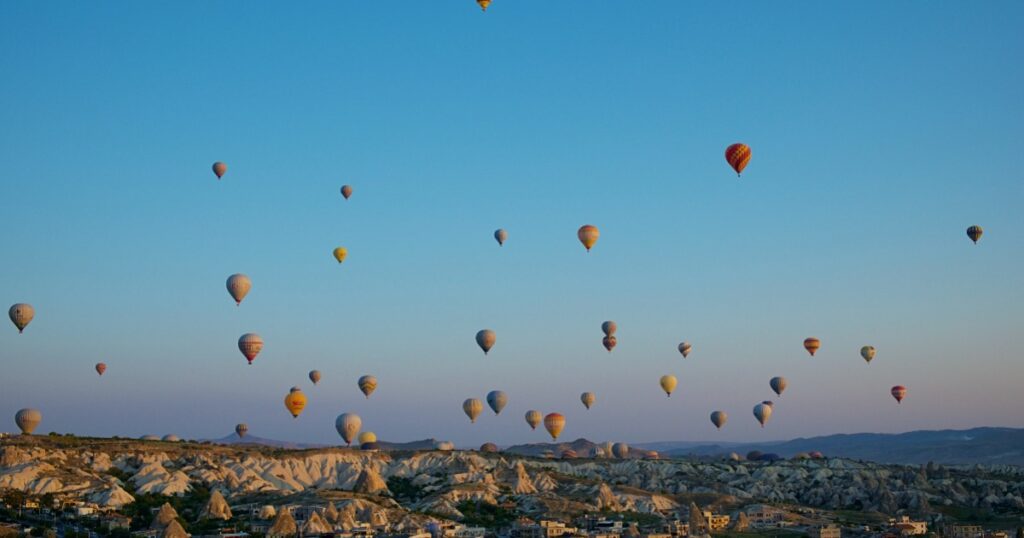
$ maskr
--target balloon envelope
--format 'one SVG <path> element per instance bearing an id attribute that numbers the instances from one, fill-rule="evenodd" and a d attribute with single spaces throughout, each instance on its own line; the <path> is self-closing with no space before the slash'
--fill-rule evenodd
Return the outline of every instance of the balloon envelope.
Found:
<path id="1" fill-rule="evenodd" d="M 222 178 L 224 174 L 225 174 L 227 170 L 227 165 L 224 163 L 219 161 L 212 164 L 212 169 L 218 179 Z"/>
<path id="2" fill-rule="evenodd" d="M 368 399 L 373 392 L 374 392 L 378 385 L 377 377 L 370 375 L 364 375 L 359 378 L 358 383 L 359 389 Z"/>
<path id="3" fill-rule="evenodd" d="M 18 411 L 15 416 L 15 420 L 16 424 L 21 431 L 23 435 L 31 435 L 42 420 L 42 416 L 41 412 L 35 409 L 26 408 Z"/>
<path id="4" fill-rule="evenodd" d="M 750 161 L 751 155 L 751 150 L 746 144 L 740 143 L 736 143 L 727 147 L 725 154 L 725 158 L 729 164 L 739 176 Z"/>
<path id="5" fill-rule="evenodd" d="M 336 419 L 335 427 L 338 432 L 347 445 L 351 445 L 352 441 L 355 440 L 361 428 L 362 423 L 360 417 L 353 413 L 341 413 Z"/>
<path id="6" fill-rule="evenodd" d="M 628 457 L 630 449 L 626 443 L 619 442 L 613 444 L 611 448 L 611 453 L 616 457 L 620 459 L 624 459 Z"/>
<path id="7" fill-rule="evenodd" d="M 9 310 L 9 317 L 21 334 L 34 317 L 34 309 L 31 305 L 24 303 L 18 303 L 11 306 Z"/>
<path id="8" fill-rule="evenodd" d="M 615 334 L 617 330 L 617 326 L 616 322 L 612 321 L 606 321 L 602 323 L 601 329 L 606 336 L 611 336 Z"/>
<path id="9" fill-rule="evenodd" d="M 891 388 L 891 394 L 896 401 L 900 404 L 905 397 L 907 392 L 907 388 L 901 385 L 897 385 Z"/>
<path id="10" fill-rule="evenodd" d="M 816 352 L 820 347 L 821 344 L 819 339 L 815 337 L 809 337 L 804 340 L 804 346 L 811 356 L 814 356 Z"/>
<path id="11" fill-rule="evenodd" d="M 495 390 L 488 393 L 486 397 L 486 401 L 495 414 L 500 414 L 501 410 L 507 405 L 508 398 L 506 393 L 503 391 Z"/>
<path id="12" fill-rule="evenodd" d="M 585 392 L 581 394 L 580 398 L 584 406 L 589 410 L 596 400 L 596 396 L 591 392 Z"/>
<path id="13" fill-rule="evenodd" d="M 258 334 L 252 333 L 246 333 L 239 338 L 238 343 L 238 348 L 245 357 L 250 365 L 256 357 L 261 351 L 264 345 L 262 338 Z"/>
<path id="14" fill-rule="evenodd" d="M 508 236 L 507 232 L 503 229 L 499 229 L 494 232 L 494 236 L 495 240 L 499 243 L 499 246 L 502 246 L 505 241 L 506 241 Z"/>
<path id="15" fill-rule="evenodd" d="M 728 418 L 727 414 L 723 411 L 715 411 L 711 413 L 710 418 L 711 422 L 719 429 L 727 422 Z"/>
<path id="16" fill-rule="evenodd" d="M 482 411 L 483 407 L 483 403 L 477 398 L 470 398 L 465 400 L 462 407 L 464 412 L 470 419 L 474 424 L 476 419 Z"/>
<path id="17" fill-rule="evenodd" d="M 366 431 L 359 434 L 358 439 L 359 444 L 370 443 L 377 443 L 378 439 L 374 432 Z"/>
<path id="18" fill-rule="evenodd" d="M 970 239 L 976 244 L 983 234 L 984 233 L 982 227 L 977 225 L 971 225 L 967 230 L 967 234 Z"/>
<path id="19" fill-rule="evenodd" d="M 530 425 L 531 429 L 535 430 L 538 425 L 542 422 L 543 416 L 541 412 L 536 410 L 530 410 L 525 413 L 525 418 L 526 422 Z"/>
<path id="20" fill-rule="evenodd" d="M 240 305 L 242 301 L 249 292 L 251 288 L 251 280 L 245 274 L 233 274 L 227 278 L 226 286 L 229 293 L 236 302 L 236 305 Z"/>
<path id="21" fill-rule="evenodd" d="M 284 402 L 286 408 L 293 417 L 293 418 L 297 418 L 305 408 L 307 401 L 306 397 L 301 390 L 292 390 L 285 398 Z"/>
<path id="22" fill-rule="evenodd" d="M 609 353 L 616 347 L 617 343 L 617 337 L 613 335 L 605 336 L 602 341 L 602 344 Z"/>
<path id="23" fill-rule="evenodd" d="M 236 424 L 235 431 L 239 438 L 244 438 L 248 431 L 248 426 L 244 423 Z"/>
<path id="24" fill-rule="evenodd" d="M 577 234 L 579 240 L 588 251 L 595 245 L 600 235 L 598 228 L 590 224 L 580 227 Z"/>
<path id="25" fill-rule="evenodd" d="M 483 11 L 486 11 L 491 2 L 491 0 L 477 0 L 478 5 L 480 6 Z"/>
<path id="26" fill-rule="evenodd" d="M 783 377 L 773 377 L 770 381 L 770 387 L 777 395 L 781 396 L 782 392 L 785 390 L 788 385 L 788 381 Z"/>
<path id="27" fill-rule="evenodd" d="M 558 413 L 551 413 L 544 417 L 544 424 L 546 429 L 551 436 L 553 440 L 557 440 L 565 425 L 565 420 L 564 416 Z"/>
<path id="28" fill-rule="evenodd" d="M 343 185 L 341 188 L 341 193 L 345 199 L 349 199 L 353 192 L 353 188 L 349 185 Z"/>
<path id="29" fill-rule="evenodd" d="M 772 412 L 772 406 L 762 403 L 756 405 L 753 409 L 753 414 L 760 424 L 762 428 L 771 416 Z"/>
<path id="30" fill-rule="evenodd" d="M 494 331 L 487 329 L 478 331 L 475 338 L 479 347 L 483 350 L 486 355 L 496 342 L 496 334 Z"/>
<path id="31" fill-rule="evenodd" d="M 866 362 L 870 363 L 875 356 L 876 352 L 875 346 L 863 346 L 860 351 L 861 356 Z"/>
<path id="32" fill-rule="evenodd" d="M 679 344 L 677 349 L 681 353 L 684 358 L 688 357 L 688 355 L 691 351 L 692 347 L 690 343 L 684 341 Z"/>
<path id="33" fill-rule="evenodd" d="M 660 386 L 667 396 L 671 396 L 671 394 L 675 389 L 677 385 L 677 380 L 675 376 L 671 375 L 665 375 L 660 378 Z"/>
<path id="34" fill-rule="evenodd" d="M 95 364 L 95 369 L 97 373 L 101 376 L 104 374 L 107 368 L 106 364 L 102 362 Z"/>
<path id="35" fill-rule="evenodd" d="M 308 376 L 312 383 L 316 385 L 320 382 L 321 378 L 321 373 L 317 370 L 313 370 L 309 372 Z"/>
<path id="36" fill-rule="evenodd" d="M 333 250 L 333 255 L 339 264 L 343 262 L 347 257 L 347 249 L 344 247 L 338 247 Z"/>

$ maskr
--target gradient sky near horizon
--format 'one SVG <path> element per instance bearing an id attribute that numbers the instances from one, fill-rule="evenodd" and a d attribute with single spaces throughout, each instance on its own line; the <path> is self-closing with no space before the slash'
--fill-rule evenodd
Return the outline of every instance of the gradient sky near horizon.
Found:
<path id="1" fill-rule="evenodd" d="M 192 438 L 222 437 L 246 421 L 253 436 L 333 444 L 335 415 L 355 411 L 383 440 L 450 439 L 463 446 L 543 441 L 522 419 L 527 408 L 566 414 L 565 439 L 645 441 L 755 441 L 834 433 L 1024 425 L 1024 201 L 1019 156 L 1024 139 L 1024 2 L 898 2 L 821 3 L 495 0 L 486 15 L 470 0 L 431 2 L 47 2 L 0 3 L 0 253 L 0 303 L 31 302 L 38 315 L 22 336 L 5 320 L 0 332 L 0 431 L 15 430 L 12 417 L 21 406 L 43 410 L 41 430 L 100 435 L 176 434 Z M 460 403 L 494 389 L 507 390 L 511 403 L 498 418 L 488 410 L 471 426 Z M 752 146 L 753 158 L 741 180 L 726 166 L 723 148 L 739 140 Z M 236 338 L 249 331 L 261 333 L 267 346 L 251 367 L 237 351 Z M 234 272 L 248 273 L 255 287 L 239 309 L 223 285 Z M 311 402 L 301 418 L 293 421 L 281 403 L 292 384 L 303 387 Z M 576 229 L 587 222 L 601 227 L 601 239 L 589 255 L 576 240 Z M 754 403 L 776 399 L 775 415 L 763 431 L 750 414 Z M 601 346 L 600 323 L 617 320 L 619 345 L 610 356 Z M 497 331 L 497 345 L 486 358 L 472 339 L 482 327 Z M 369 401 L 358 392 L 355 379 L 370 372 L 381 382 Z M 667 400 L 657 384 L 665 372 L 679 377 L 677 393 Z M 775 374 L 789 377 L 788 392 L 775 399 L 767 384 Z M 729 424 L 717 432 L 707 418 L 716 408 L 729 412 Z M 801 347 L 805 336 L 821 337 L 822 349 L 813 359 Z M 985 236 L 976 247 L 963 232 L 971 223 L 985 226 Z M 910 388 L 902 406 L 888 396 L 894 383 Z M 857 353 L 867 343 L 879 350 L 870 366 Z M 230 167 L 219 183 L 209 169 L 219 159 Z M 351 251 L 342 267 L 330 255 L 337 244 Z M 596 407 L 586 412 L 578 394 L 595 391 Z M 686 361 L 675 350 L 684 338 L 695 347 Z M 501 226 L 511 237 L 501 249 L 491 236 Z M 314 388 L 305 375 L 316 367 L 325 379 Z M 348 202 L 337 191 L 346 182 L 356 189 Z M 109 365 L 102 379 L 92 369 L 98 360 Z"/>

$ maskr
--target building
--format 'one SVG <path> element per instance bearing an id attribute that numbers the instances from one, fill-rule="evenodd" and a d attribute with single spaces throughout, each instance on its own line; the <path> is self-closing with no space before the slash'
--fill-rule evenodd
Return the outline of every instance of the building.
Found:
<path id="1" fill-rule="evenodd" d="M 751 527 L 778 527 L 780 523 L 785 520 L 785 514 L 782 510 L 766 505 L 751 505 L 745 509 L 748 521 Z"/>
<path id="2" fill-rule="evenodd" d="M 810 527 L 807 532 L 808 536 L 812 538 L 841 538 L 841 531 L 839 527 L 833 524 L 823 525 Z"/>
<path id="3" fill-rule="evenodd" d="M 689 524 L 677 519 L 666 521 L 662 527 L 662 531 L 669 534 L 671 536 L 677 538 L 684 538 L 689 536 Z"/>
<path id="4" fill-rule="evenodd" d="M 577 533 L 577 528 L 567 526 L 563 523 L 553 521 L 543 520 L 536 524 L 526 524 L 518 523 L 512 528 L 511 535 L 512 538 L 558 538 L 565 535 L 573 535 Z"/>
<path id="5" fill-rule="evenodd" d="M 470 527 L 459 525 L 454 529 L 453 538 L 484 538 L 486 533 L 486 529 L 482 527 Z"/>
<path id="6" fill-rule="evenodd" d="M 581 524 L 583 528 L 589 535 L 600 534 L 614 534 L 618 535 L 622 533 L 623 529 L 623 524 L 621 520 L 614 520 L 599 516 L 587 515 L 577 521 Z"/>
<path id="7" fill-rule="evenodd" d="M 122 529 L 126 530 L 130 529 L 132 518 L 119 514 L 112 514 L 102 518 L 100 523 L 100 527 L 108 531 L 112 531 L 118 529 Z"/>
<path id="8" fill-rule="evenodd" d="M 981 526 L 973 525 L 962 525 L 952 524 L 950 525 L 946 525 L 943 529 L 942 535 L 951 538 L 982 538 L 984 535 L 984 531 Z"/>
<path id="9" fill-rule="evenodd" d="M 912 521 L 909 516 L 903 515 L 898 518 L 890 519 L 889 523 L 891 527 L 898 531 L 898 534 L 902 536 L 923 535 L 927 534 L 927 521 Z"/>
<path id="10" fill-rule="evenodd" d="M 708 531 L 713 532 L 727 529 L 731 519 L 729 515 L 716 515 L 710 511 L 703 511 L 703 515 L 706 522 L 707 528 Z"/>

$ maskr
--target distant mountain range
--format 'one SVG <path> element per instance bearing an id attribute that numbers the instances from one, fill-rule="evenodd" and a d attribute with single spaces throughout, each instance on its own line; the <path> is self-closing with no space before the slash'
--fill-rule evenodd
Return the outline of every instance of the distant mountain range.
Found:
<path id="1" fill-rule="evenodd" d="M 735 452 L 742 455 L 755 450 L 787 457 L 818 450 L 827 456 L 865 460 L 882 463 L 923 464 L 930 461 L 947 464 L 1001 464 L 1024 465 L 1024 429 L 984 427 L 964 430 L 915 431 L 897 434 L 860 433 L 856 434 L 840 434 L 765 443 L 649 443 L 636 446 L 660 451 L 667 456 L 713 456 Z"/>
<path id="2" fill-rule="evenodd" d="M 777 454 L 787 458 L 802 453 L 818 451 L 827 456 L 865 460 L 882 463 L 923 464 L 930 461 L 946 464 L 1006 464 L 1024 466 L 1024 429 L 983 427 L 965 430 L 916 431 L 897 434 L 862 433 L 852 434 L 841 434 L 762 443 L 656 442 L 631 444 L 631 457 L 643 456 L 641 451 L 656 450 L 663 456 L 676 457 L 720 457 L 734 452 L 742 456 L 752 451 Z M 526 444 L 507 447 L 504 452 L 521 455 L 539 457 L 550 451 L 557 455 L 570 448 L 582 457 L 590 456 L 601 445 L 582 438 L 571 442 Z M 286 442 L 252 436 L 241 438 L 232 434 L 210 442 L 228 445 L 257 445 L 289 449 L 323 448 L 332 445 Z M 429 450 L 437 446 L 436 439 L 424 439 L 405 443 L 377 441 L 382 450 L 406 451 Z"/>

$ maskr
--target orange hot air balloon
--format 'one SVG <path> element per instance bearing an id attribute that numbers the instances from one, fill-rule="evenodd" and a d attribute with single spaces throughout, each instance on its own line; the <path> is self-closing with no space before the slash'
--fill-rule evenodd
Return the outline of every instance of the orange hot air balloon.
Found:
<path id="1" fill-rule="evenodd" d="M 579 228 L 578 233 L 578 238 L 588 252 L 596 243 L 600 235 L 599 229 L 595 226 L 587 224 Z"/>
<path id="2" fill-rule="evenodd" d="M 484 12 L 486 11 L 489 6 L 491 2 L 491 0 L 477 0 L 478 5 L 479 5 Z"/>
<path id="3" fill-rule="evenodd" d="M 563 429 L 565 424 L 565 420 L 564 416 L 558 413 L 550 413 L 544 417 L 544 425 L 549 434 L 551 435 L 553 440 L 556 440 Z"/>
<path id="4" fill-rule="evenodd" d="M 296 390 L 293 388 L 285 398 L 284 401 L 285 406 L 292 416 L 296 418 L 301 414 L 305 407 L 308 400 L 301 390 Z"/>
<path id="5" fill-rule="evenodd" d="M 603 345 L 609 353 L 612 351 L 617 344 L 617 338 L 613 335 L 603 337 Z"/>
<path id="6" fill-rule="evenodd" d="M 907 388 L 901 385 L 897 385 L 891 388 L 891 394 L 896 401 L 900 404 L 905 397 L 907 392 Z"/>
<path id="7" fill-rule="evenodd" d="M 224 163 L 219 161 L 212 164 L 212 169 L 219 181 L 227 170 L 227 165 Z"/>
<path id="8" fill-rule="evenodd" d="M 343 185 L 340 190 L 341 193 L 346 200 L 349 199 L 353 192 L 353 188 L 349 185 Z"/>
<path id="9" fill-rule="evenodd" d="M 749 162 L 751 157 L 751 151 L 750 147 L 742 143 L 736 143 L 727 147 L 725 153 L 725 157 L 730 166 L 734 169 L 739 177 Z"/>
<path id="10" fill-rule="evenodd" d="M 811 356 L 814 356 L 816 352 L 820 347 L 820 339 L 813 337 L 809 337 L 804 340 L 804 346 Z"/>
<path id="11" fill-rule="evenodd" d="M 101 376 L 104 374 L 107 368 L 106 364 L 102 362 L 95 364 L 95 369 L 97 373 Z"/>

